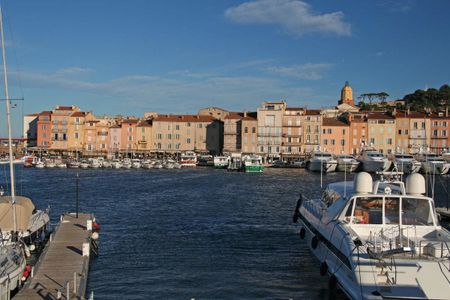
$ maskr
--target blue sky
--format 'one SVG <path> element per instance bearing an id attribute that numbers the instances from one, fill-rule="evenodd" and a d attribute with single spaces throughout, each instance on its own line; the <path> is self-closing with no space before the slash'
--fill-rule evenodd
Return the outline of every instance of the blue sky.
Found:
<path id="1" fill-rule="evenodd" d="M 289 106 L 304 106 L 318 108 L 335 105 L 344 82 L 349 81 L 356 94 L 385 91 L 393 98 L 398 98 L 419 88 L 437 87 L 450 82 L 450 65 L 448 57 L 450 50 L 450 1 L 381 0 L 313 1 L 282 0 L 240 1 L 191 0 L 150 1 L 144 0 L 80 0 L 74 1 L 26 0 L 2 1 L 5 18 L 7 57 L 10 80 L 11 97 L 26 97 L 22 108 L 16 107 L 16 114 L 36 112 L 49 109 L 58 104 L 68 105 L 73 104 L 99 115 L 105 114 L 142 115 L 144 111 L 157 111 L 163 113 L 196 113 L 200 107 L 217 106 L 232 110 L 255 110 L 262 101 L 285 99 Z"/>

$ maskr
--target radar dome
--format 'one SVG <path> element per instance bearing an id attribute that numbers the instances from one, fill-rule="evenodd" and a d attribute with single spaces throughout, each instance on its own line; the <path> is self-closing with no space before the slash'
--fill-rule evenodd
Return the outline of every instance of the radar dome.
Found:
<path id="1" fill-rule="evenodd" d="M 425 194 L 426 190 L 425 189 L 425 181 L 424 177 L 420 174 L 416 173 L 412 174 L 410 174 L 406 179 L 406 193 L 412 195 L 420 195 Z"/>
<path id="2" fill-rule="evenodd" d="M 365 194 L 370 193 L 372 192 L 373 184 L 372 176 L 369 173 L 365 172 L 360 172 L 355 176 L 354 181 L 354 189 L 355 193 L 360 194 Z"/>

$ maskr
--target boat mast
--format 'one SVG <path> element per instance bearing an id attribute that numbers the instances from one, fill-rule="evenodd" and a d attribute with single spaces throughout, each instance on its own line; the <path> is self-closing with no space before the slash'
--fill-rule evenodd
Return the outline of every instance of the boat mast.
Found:
<path id="1" fill-rule="evenodd" d="M 2 9 L 0 5 L 0 28 L 1 34 L 2 56 L 4 76 L 5 93 L 7 120 L 8 135 L 9 153 L 10 178 L 11 184 L 11 193 L 13 213 L 13 224 L 14 232 L 18 231 L 17 230 L 16 211 L 15 203 L 16 205 L 15 193 L 14 170 L 13 160 L 12 139 L 11 127 L 10 108 L 10 104 L 8 86 L 7 72 L 6 61 L 5 46 L 4 39 L 3 22 Z"/>

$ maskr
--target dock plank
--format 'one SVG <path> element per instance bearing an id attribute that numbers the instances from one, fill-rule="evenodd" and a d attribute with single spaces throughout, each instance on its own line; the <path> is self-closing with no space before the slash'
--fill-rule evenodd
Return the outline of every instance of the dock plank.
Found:
<path id="1" fill-rule="evenodd" d="M 46 251 L 42 256 L 33 277 L 29 283 L 12 299 L 16 300 L 29 299 L 57 299 L 58 295 L 58 290 L 61 294 L 61 299 L 84 299 L 89 266 L 89 256 L 83 256 L 82 246 L 84 242 L 90 242 L 91 232 L 86 229 L 87 220 L 92 220 L 92 215 L 88 214 L 79 214 L 77 219 L 73 213 L 64 215 L 49 244 Z M 74 293 L 74 276 L 75 272 L 77 281 L 76 284 L 77 294 Z M 66 294 L 66 286 L 69 282 L 70 289 L 69 298 Z"/>

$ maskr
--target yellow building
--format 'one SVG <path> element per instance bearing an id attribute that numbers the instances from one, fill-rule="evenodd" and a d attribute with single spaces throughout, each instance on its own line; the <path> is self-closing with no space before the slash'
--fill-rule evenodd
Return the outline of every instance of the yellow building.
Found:
<path id="1" fill-rule="evenodd" d="M 396 126 L 394 117 L 388 113 L 384 112 L 367 112 L 368 133 L 368 137 L 369 145 L 380 151 L 381 153 L 386 154 L 394 153 L 395 149 L 396 141 L 395 142 L 396 134 Z"/>

